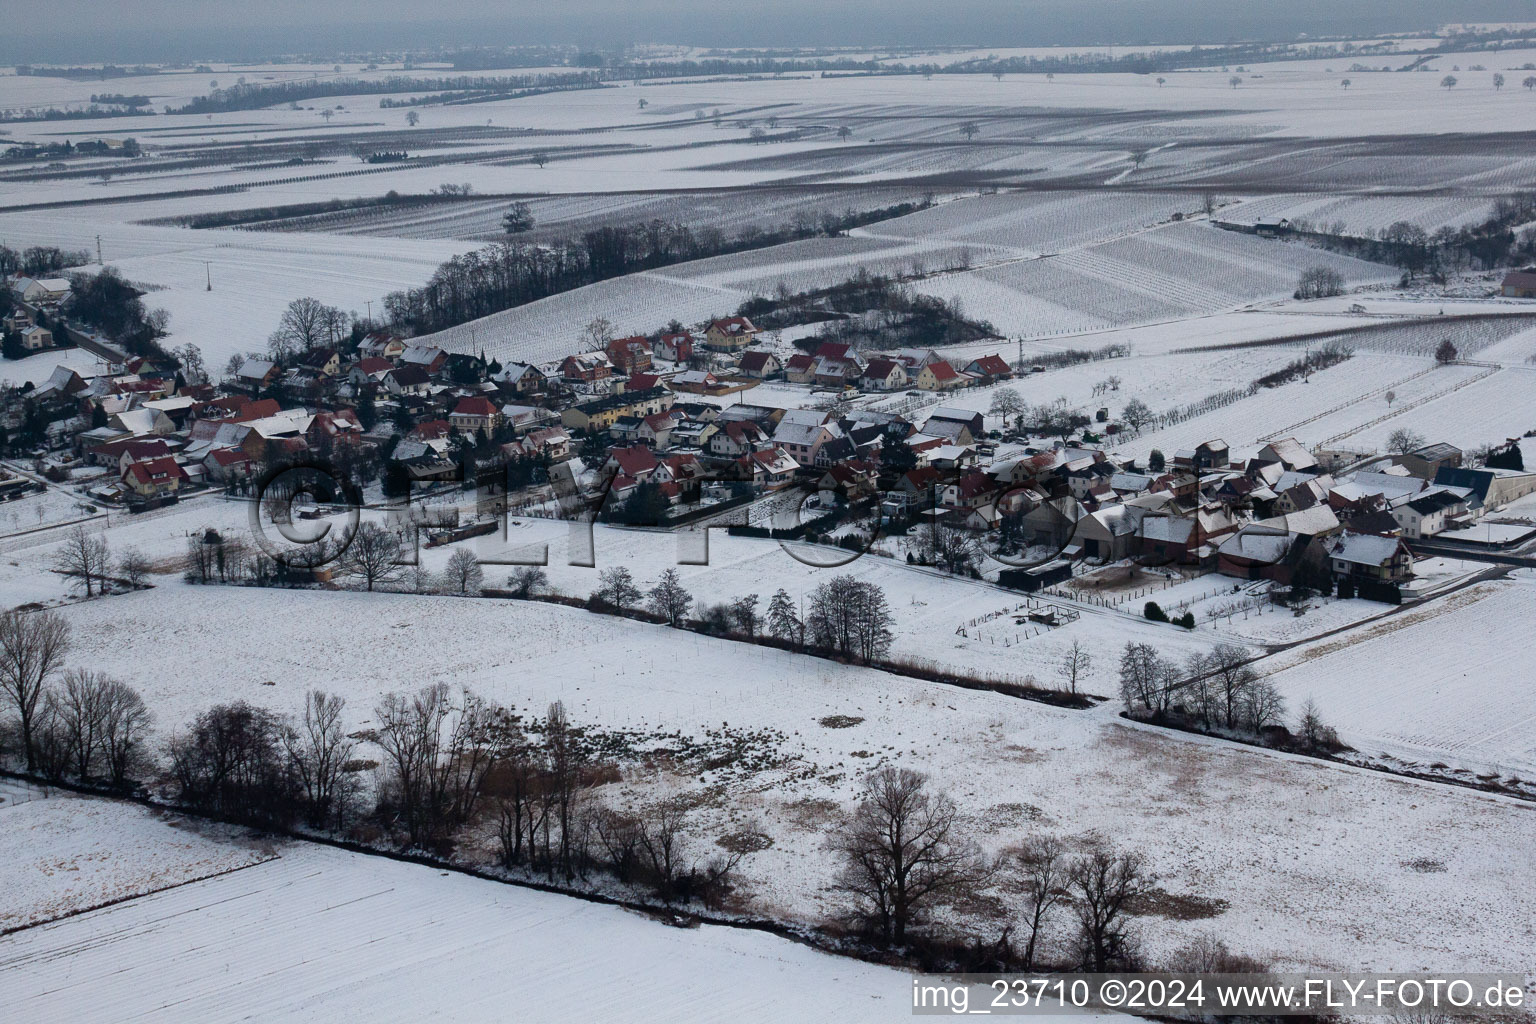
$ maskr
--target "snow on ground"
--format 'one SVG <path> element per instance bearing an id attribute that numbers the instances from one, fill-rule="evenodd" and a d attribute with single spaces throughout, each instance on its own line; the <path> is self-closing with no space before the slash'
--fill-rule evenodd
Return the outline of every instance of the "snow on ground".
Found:
<path id="1" fill-rule="evenodd" d="M 273 856 L 267 844 L 237 838 L 235 830 L 147 810 L 130 804 L 79 797 L 56 790 L 45 798 L 0 804 L 0 858 L 7 866 L 7 882 L 0 890 L 0 932 L 61 918 L 112 902 L 149 894 L 256 864 Z M 29 1019 L 1 1012 L 12 1019 Z"/>
<path id="2" fill-rule="evenodd" d="M 769 934 L 714 926 L 674 929 L 623 910 L 412 865 L 299 843 L 287 843 L 269 861 L 0 939 L 0 1018 L 108 1022 L 170 1018 L 214 1022 L 249 1020 L 411 1022 L 446 1017 L 463 1022 L 536 1021 L 889 1021 L 910 1006 L 911 986 L 903 972 L 830 956 Z M 98 813 L 98 843 L 150 857 L 165 856 L 164 826 L 139 808 L 107 804 Z"/>
<path id="3" fill-rule="evenodd" d="M 1238 950 L 1294 964 L 1406 969 L 1432 962 L 1442 968 L 1528 962 L 1536 943 L 1526 926 L 1536 908 L 1536 870 L 1525 853 L 1536 834 L 1528 809 L 1505 800 L 1122 723 L 1111 704 L 1090 712 L 1067 711 L 986 692 L 967 691 L 548 605 L 403 595 L 198 589 L 170 584 L 157 591 L 71 606 L 66 613 L 76 628 L 77 657 L 134 683 L 169 725 L 216 701 L 239 699 L 293 711 L 311 686 L 346 695 L 348 721 L 365 727 L 379 693 L 441 679 L 534 711 L 559 698 L 578 722 L 674 728 L 694 734 L 720 724 L 785 732 L 785 753 L 806 770 L 769 773 L 732 794 L 725 821 L 760 820 L 777 841 L 743 864 L 745 885 L 759 903 L 787 916 L 817 916 L 836 907 L 823 889 L 836 865 L 822 847 L 839 805 L 852 798 L 860 772 L 887 762 L 921 768 L 958 799 L 987 849 L 997 849 L 1043 831 L 1147 851 L 1166 891 L 1228 901 L 1230 908 L 1213 920 L 1146 922 L 1154 955 L 1194 933 L 1216 926 Z M 839 714 L 863 720 L 847 730 L 819 727 L 818 719 Z M 1447 869 L 1427 875 L 1404 865 L 1430 858 Z M 204 614 L 211 601 L 219 608 L 216 640 Z M 1438 922 L 1431 935 L 1420 927 L 1427 914 Z"/>
<path id="4" fill-rule="evenodd" d="M 1368 754 L 1385 753 L 1414 763 L 1447 762 L 1528 778 L 1536 771 L 1536 687 L 1522 657 L 1515 656 L 1536 614 L 1536 579 L 1525 573 L 1508 583 L 1485 583 L 1354 632 L 1291 651 L 1279 658 L 1272 679 L 1293 707 L 1310 698 L 1318 703 L 1325 720 L 1336 727 L 1344 740 Z"/>
<path id="5" fill-rule="evenodd" d="M 1467 450 L 1521 436 L 1536 427 L 1536 366 L 1512 366 L 1476 379 L 1455 390 L 1445 392 L 1421 405 L 1350 435 L 1346 444 L 1384 450 L 1388 436 L 1399 427 L 1407 427 L 1427 437 L 1445 441 Z"/>
<path id="6" fill-rule="evenodd" d="M 87 376 L 102 372 L 105 368 L 102 360 L 78 347 L 72 347 L 36 353 L 19 360 L 0 361 L 0 381 L 20 386 L 30 382 L 35 385 L 45 382 L 57 367 L 64 366 Z"/>

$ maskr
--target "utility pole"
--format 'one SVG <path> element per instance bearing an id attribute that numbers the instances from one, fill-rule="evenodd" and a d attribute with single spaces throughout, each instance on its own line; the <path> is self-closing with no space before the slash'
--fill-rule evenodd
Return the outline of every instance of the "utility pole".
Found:
<path id="1" fill-rule="evenodd" d="M 211 261 L 205 260 L 206 291 L 211 292 Z"/>
<path id="2" fill-rule="evenodd" d="M 365 300 L 367 308 L 368 320 L 371 328 L 372 325 L 371 300 Z"/>
<path id="3" fill-rule="evenodd" d="M 101 266 L 104 262 L 102 256 L 101 236 L 98 233 L 95 237 L 98 259 L 97 263 Z"/>

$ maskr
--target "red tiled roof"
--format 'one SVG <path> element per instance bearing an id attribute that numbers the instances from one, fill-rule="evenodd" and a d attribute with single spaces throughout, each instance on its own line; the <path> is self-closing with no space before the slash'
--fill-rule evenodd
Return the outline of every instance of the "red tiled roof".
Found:
<path id="1" fill-rule="evenodd" d="M 930 372 L 935 380 L 946 380 L 958 378 L 958 374 L 948 362 L 940 360 L 929 364 L 927 368 Z"/>
<path id="2" fill-rule="evenodd" d="M 481 396 L 472 396 L 461 399 L 453 410 L 452 415 L 459 416 L 493 417 L 497 411 L 495 406 L 487 399 Z"/>

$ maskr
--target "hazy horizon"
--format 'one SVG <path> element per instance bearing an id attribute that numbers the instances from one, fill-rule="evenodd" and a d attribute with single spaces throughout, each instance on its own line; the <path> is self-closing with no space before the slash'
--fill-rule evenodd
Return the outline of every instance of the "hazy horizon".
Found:
<path id="1" fill-rule="evenodd" d="M 1278 5 L 1258 0 L 1084 0 L 957 0 L 941 7 L 909 0 L 862 0 L 834 5 L 795 0 L 772 7 L 732 10 L 694 0 L 620 3 L 615 0 L 572 0 L 556 12 L 521 0 L 456 0 L 448 14 L 413 0 L 272 0 L 257 10 L 225 0 L 209 0 L 190 9 L 171 0 L 125 0 L 108 8 L 93 0 L 60 0 L 48 9 L 55 23 L 75 26 L 71 31 L 11 32 L 0 43 L 0 63 L 251 59 L 282 54 L 314 54 L 451 47 L 559 44 L 610 47 L 639 42 L 668 42 L 701 46 L 925 46 L 967 44 L 991 46 L 1213 43 L 1236 39 L 1293 39 L 1300 33 L 1316 35 L 1417 31 L 1460 22 L 1536 20 L 1536 0 L 1458 0 L 1451 2 L 1369 0 L 1352 4 L 1304 0 Z"/>

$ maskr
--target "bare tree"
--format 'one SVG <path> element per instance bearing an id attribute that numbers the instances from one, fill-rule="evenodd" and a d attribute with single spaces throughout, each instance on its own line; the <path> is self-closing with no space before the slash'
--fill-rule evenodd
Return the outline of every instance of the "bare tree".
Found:
<path id="1" fill-rule="evenodd" d="M 1241 648 L 1230 644 L 1219 644 L 1209 653 L 1204 662 L 1204 682 L 1212 694 L 1215 715 L 1227 729 L 1236 729 L 1246 696 L 1259 677 L 1248 663 L 1250 655 Z"/>
<path id="2" fill-rule="evenodd" d="M 472 551 L 466 548 L 458 548 L 450 557 L 443 573 L 443 586 L 446 591 L 464 596 L 479 592 L 483 583 L 483 569 Z"/>
<path id="3" fill-rule="evenodd" d="M 968 141 L 973 140 L 975 136 L 979 131 L 979 127 L 975 121 L 965 121 L 958 128 L 959 132 L 965 136 Z"/>
<path id="4" fill-rule="evenodd" d="M 1445 75 L 1440 82 L 1440 86 L 1448 90 L 1454 88 L 1458 81 L 1456 77 L 1452 75 Z"/>
<path id="5" fill-rule="evenodd" d="M 1059 670 L 1071 693 L 1077 693 L 1079 680 L 1092 669 L 1092 657 L 1087 647 L 1078 639 L 1074 639 L 1071 646 L 1062 657 Z"/>
<path id="6" fill-rule="evenodd" d="M 675 628 L 681 626 L 693 599 L 686 589 L 681 585 L 680 578 L 676 570 L 669 568 L 663 572 L 657 582 L 648 593 L 652 611 L 666 619 L 668 625 Z"/>
<path id="7" fill-rule="evenodd" d="M 146 585 L 151 568 L 151 564 L 148 558 L 136 548 L 128 548 L 119 558 L 117 571 L 132 589 L 139 589 Z"/>
<path id="8" fill-rule="evenodd" d="M 1276 688 L 1269 680 L 1260 678 L 1248 688 L 1243 698 L 1243 713 L 1248 727 L 1255 736 L 1262 734 L 1265 730 L 1282 722 L 1285 714 L 1285 706 L 1284 699 Z"/>
<path id="9" fill-rule="evenodd" d="M 27 769 L 35 769 L 33 726 L 39 702 L 48 680 L 61 666 L 70 644 L 70 630 L 66 621 L 54 611 L 26 612 L 14 609 L 0 616 L 0 689 L 18 715 Z"/>
<path id="10" fill-rule="evenodd" d="M 1018 392 L 1008 388 L 1003 388 L 994 393 L 989 408 L 990 413 L 1001 417 L 1005 424 L 1010 416 L 1016 421 L 1025 412 L 1026 404 Z"/>
<path id="11" fill-rule="evenodd" d="M 928 907 L 963 893 L 983 872 L 974 846 L 959 835 L 957 806 L 946 794 L 928 791 L 925 774 L 904 769 L 884 768 L 867 778 L 859 805 L 831 845 L 845 860 L 833 888 L 853 896 L 860 916 L 877 929 L 883 940 L 903 944 L 908 929 Z"/>
<path id="12" fill-rule="evenodd" d="M 840 125 L 836 133 L 839 139 L 846 141 L 852 136 L 853 131 L 848 125 Z"/>
<path id="13" fill-rule="evenodd" d="M 1383 396 L 1390 409 L 1397 396 L 1394 390 L 1387 390 Z"/>
<path id="14" fill-rule="evenodd" d="M 1057 837 L 1033 837 L 1019 849 L 1017 856 L 1024 898 L 1024 914 L 1028 936 L 1023 953 L 1022 970 L 1033 970 L 1047 922 L 1055 908 L 1067 898 L 1068 866 L 1064 845 Z"/>
<path id="15" fill-rule="evenodd" d="M 508 577 L 508 586 L 514 597 L 527 600 L 549 585 L 548 575 L 543 569 L 535 566 L 525 566 L 514 570 Z"/>
<path id="16" fill-rule="evenodd" d="M 1138 432 L 1155 418 L 1155 414 L 1145 402 L 1138 398 L 1131 398 L 1122 409 L 1122 419 L 1134 430 Z"/>
<path id="17" fill-rule="evenodd" d="M 1134 937 L 1127 919 L 1135 901 L 1150 894 L 1156 879 L 1148 872 L 1142 857 L 1134 853 L 1116 854 L 1107 850 L 1100 850 L 1074 858 L 1068 873 L 1074 908 L 1078 918 L 1078 954 L 1081 967 L 1098 972 L 1135 966 Z"/>
<path id="18" fill-rule="evenodd" d="M 1231 88 L 1236 89 L 1241 84 L 1242 80 L 1240 76 L 1233 75 L 1229 77 L 1228 81 Z"/>
<path id="19" fill-rule="evenodd" d="M 367 591 L 374 591 L 375 585 L 392 582 L 398 579 L 404 567 L 400 561 L 401 544 L 398 535 L 377 523 L 371 521 L 360 524 L 354 533 L 346 550 L 343 566 L 346 572 L 365 581 Z"/>
<path id="20" fill-rule="evenodd" d="M 303 789 L 310 824 L 323 828 L 334 823 L 338 825 L 344 820 L 347 791 L 346 784 L 346 764 L 351 758 L 356 743 L 346 735 L 342 717 L 345 699 L 315 689 L 306 694 L 303 713 L 298 727 L 285 733 L 284 742 L 295 772 Z"/>
<path id="21" fill-rule="evenodd" d="M 473 814 L 487 773 L 496 759 L 496 732 L 490 727 L 496 711 L 466 690 L 455 701 L 446 684 L 438 683 L 410 695 L 389 693 L 375 710 L 377 742 L 385 756 L 390 797 L 413 845 L 448 837 Z"/>
<path id="22" fill-rule="evenodd" d="M 641 595 L 628 570 L 623 565 L 600 571 L 598 589 L 593 593 L 596 598 L 617 609 L 622 610 L 635 604 Z"/>
<path id="23" fill-rule="evenodd" d="M 759 627 L 760 615 L 757 609 L 760 596 L 754 593 L 734 600 L 730 606 L 731 616 L 736 628 L 749 637 L 755 636 Z"/>
<path id="24" fill-rule="evenodd" d="M 1421 448 L 1425 443 L 1424 436 L 1415 432 L 1408 428 L 1397 428 L 1389 436 L 1387 440 L 1387 450 L 1394 454 L 1407 454 Z"/>
<path id="25" fill-rule="evenodd" d="M 407 112 L 406 117 L 407 124 L 412 127 L 418 126 L 420 119 L 419 112 L 412 110 Z"/>
<path id="26" fill-rule="evenodd" d="M 129 774 L 139 763 L 143 755 L 144 743 L 152 717 L 140 694 L 129 685 L 116 680 L 109 680 L 106 689 L 102 730 L 102 745 L 108 776 L 115 786 L 125 785 Z"/>
<path id="27" fill-rule="evenodd" d="M 107 541 L 103 536 L 89 534 L 83 525 L 74 528 L 68 535 L 64 543 L 56 553 L 54 561 L 54 571 L 74 580 L 77 585 L 83 586 L 87 597 L 94 596 L 99 586 L 104 591 L 106 587 L 105 578 L 111 561 Z"/>
<path id="28" fill-rule="evenodd" d="M 345 323 L 345 314 L 309 296 L 291 301 L 279 319 L 279 326 L 270 339 L 270 353 L 275 359 L 282 360 L 324 344 L 336 342 L 339 327 Z"/>
<path id="29" fill-rule="evenodd" d="M 56 721 L 63 734 L 71 769 L 77 778 L 84 780 L 92 777 L 105 740 L 108 692 L 112 682 L 107 676 L 84 669 L 74 669 L 65 673 L 59 686 L 48 693 L 46 699 L 54 705 Z"/>

